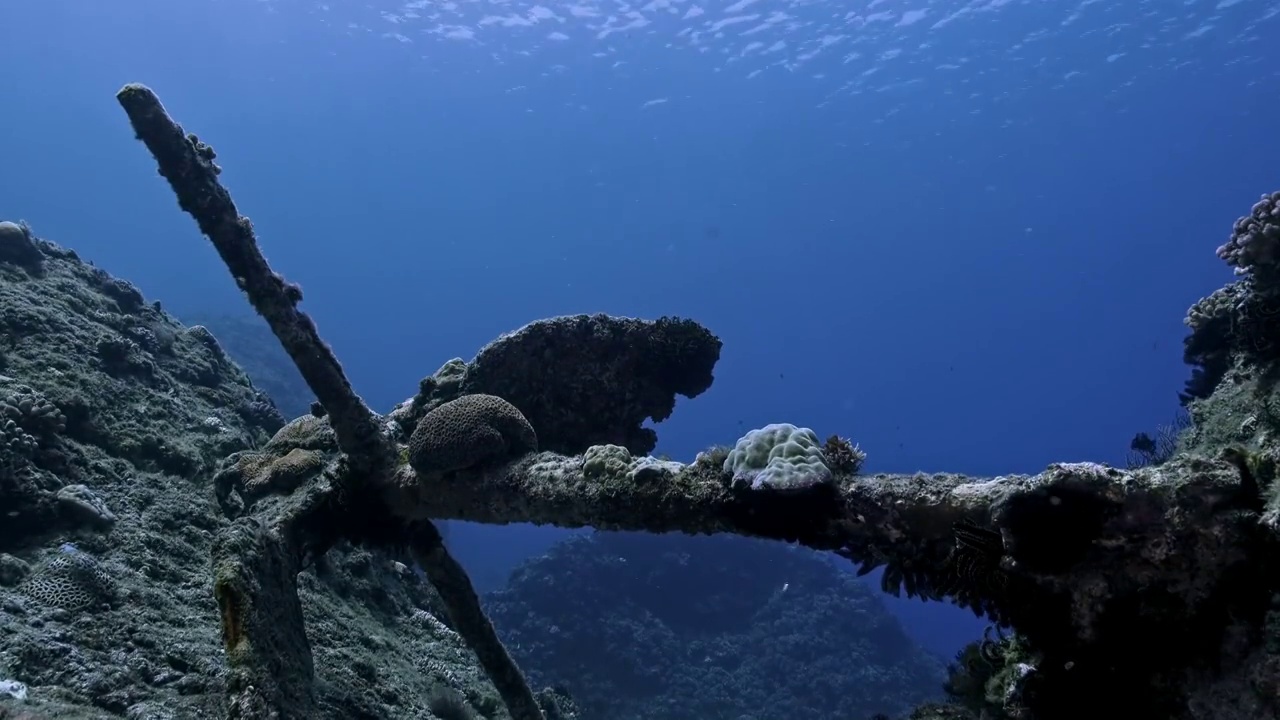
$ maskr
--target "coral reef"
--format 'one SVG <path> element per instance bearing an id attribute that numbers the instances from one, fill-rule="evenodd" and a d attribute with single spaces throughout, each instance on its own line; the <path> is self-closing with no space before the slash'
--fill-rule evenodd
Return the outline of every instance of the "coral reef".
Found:
<path id="1" fill-rule="evenodd" d="M 147 302 L 135 288 L 80 260 L 73 252 L 43 240 L 22 225 L 23 252 L 0 252 L 0 341 L 5 362 L 0 377 L 0 505 L 0 677 L 21 684 L 29 717 L 205 717 L 219 714 L 224 704 L 222 669 L 207 568 L 212 530 L 219 525 L 217 508 L 201 489 L 227 453 L 264 442 L 272 431 L 271 407 L 242 374 L 202 339 Z M 264 402 L 268 412 L 249 412 L 247 408 Z"/>
<path id="2" fill-rule="evenodd" d="M 250 297 L 294 358 L 327 409 L 335 402 L 342 413 L 328 412 L 344 457 L 336 480 L 327 474 L 303 486 L 310 499 L 326 493 L 337 504 L 359 503 L 358 511 L 335 518 L 344 537 L 365 534 L 369 516 L 449 517 L 484 522 L 529 522 L 655 532 L 734 533 L 797 542 L 844 556 L 867 570 L 885 564 L 887 588 L 932 599 L 950 598 L 1015 628 L 1036 658 L 1007 696 L 1043 718 L 1066 718 L 1100 710 L 1142 717 L 1198 717 L 1196 699 L 1211 692 L 1205 658 L 1221 660 L 1228 627 L 1261 629 L 1272 588 L 1267 548 L 1275 534 L 1259 522 L 1257 480 L 1229 458 L 1197 454 L 1179 455 L 1160 466 L 1126 471 L 1090 463 L 1054 464 L 1041 474 L 987 479 L 944 474 L 906 476 L 842 474 L 784 492 L 734 483 L 733 473 L 700 460 L 689 466 L 667 465 L 661 472 L 613 474 L 607 468 L 631 468 L 631 462 L 595 463 L 606 472 L 586 478 L 584 458 L 550 451 L 532 453 L 500 465 L 420 478 L 400 457 L 399 418 L 412 425 L 413 412 L 439 385 L 424 381 L 417 397 L 379 426 L 357 401 L 336 367 L 308 372 L 306 346 L 320 342 L 308 320 L 302 344 L 291 295 L 262 262 Z M 216 181 L 211 149 L 173 126 L 148 90 L 130 86 L 120 94 L 141 137 L 146 140 L 180 198 L 240 278 L 243 252 L 253 249 L 253 237 Z M 1274 712 L 1271 693 L 1237 693 L 1219 715 L 1259 717 Z M 277 528 L 308 528 L 319 511 L 294 509 L 269 515 Z M 1195 409 L 1196 424 L 1213 424 L 1212 408 Z M 351 488 L 382 493 L 376 507 Z M 1243 373 L 1264 356 L 1241 354 Z M 274 593 L 291 592 L 274 571 Z M 526 413 L 541 438 L 544 433 L 536 414 Z M 1254 652 L 1259 644 L 1240 641 L 1240 651 Z M 458 364 L 452 363 L 447 380 L 456 381 Z"/>
<path id="3" fill-rule="evenodd" d="M 217 470 L 233 457 L 250 478 L 272 479 L 251 492 L 281 492 L 289 487 L 283 467 L 252 461 L 281 447 L 289 461 L 335 444 L 329 424 L 307 415 L 285 427 L 274 407 L 223 352 L 217 340 L 203 328 L 185 328 L 125 284 L 64 249 L 29 235 L 41 253 L 39 276 L 0 261 L 0 334 L 7 362 L 0 376 L 0 506 L 6 509 L 0 528 L 0 687 L 23 687 L 23 710 L 8 705 L 16 698 L 0 690 L 0 717 L 164 720 L 226 716 L 226 667 L 220 630 L 236 633 L 233 614 L 221 619 L 209 566 L 215 533 L 228 524 L 208 487 L 220 487 Z M 297 580 L 307 631 L 325 640 L 316 646 L 317 717 L 427 718 L 432 688 L 444 688 L 482 718 L 502 703 L 471 651 L 452 628 L 442 602 L 430 585 L 402 567 L 410 558 L 341 544 Z M 116 375 L 93 349 L 115 338 L 136 342 L 133 359 L 149 373 Z"/>
<path id="4" fill-rule="evenodd" d="M 108 543 L 91 533 L 77 544 L 99 562 L 143 558 L 169 543 L 175 556 L 212 555 L 213 581 L 180 586 L 194 609 L 199 595 L 216 597 L 220 622 L 185 622 L 202 644 L 182 660 L 153 658 L 147 636 L 179 621 L 150 616 L 122 638 L 79 637 L 75 644 L 54 642 L 0 604 L 0 621 L 21 631 L 0 637 L 0 675 L 27 683 L 31 696 L 55 684 L 112 711 L 151 718 L 155 697 L 208 712 L 215 678 L 224 678 L 228 717 L 419 717 L 446 670 L 429 662 L 391 680 L 376 666 L 410 640 L 443 643 L 434 614 L 421 615 L 433 636 L 416 635 L 407 625 L 364 636 L 359 654 L 333 640 L 350 632 L 317 619 L 334 601 L 309 590 L 332 560 L 388 558 L 407 550 L 429 577 L 460 656 L 470 650 L 500 699 L 477 710 L 531 720 L 565 715 L 560 692 L 534 693 L 487 619 L 465 573 L 450 557 L 431 518 L 695 534 L 730 533 L 794 542 L 845 557 L 864 571 L 885 565 L 885 590 L 962 604 L 1014 630 L 1018 657 L 994 675 L 1001 711 L 1012 717 L 1064 720 L 1092 713 L 1179 720 L 1273 719 L 1280 696 L 1280 576 L 1273 565 L 1280 533 L 1280 502 L 1274 482 L 1280 412 L 1275 386 L 1279 296 L 1271 270 L 1275 194 L 1235 227 L 1239 247 L 1222 253 L 1243 270 L 1241 279 L 1191 310 L 1187 360 L 1200 369 L 1185 393 L 1194 425 L 1179 453 L 1160 465 L 1124 470 L 1091 463 L 1055 463 L 1039 474 L 975 478 L 952 474 L 860 475 L 832 463 L 815 441 L 796 442 L 811 479 L 779 486 L 739 477 L 734 451 L 704 453 L 688 465 L 644 456 L 655 438 L 638 423 L 667 416 L 677 394 L 696 395 L 708 387 L 720 340 L 689 320 L 651 322 L 583 316 L 537 323 L 490 346 L 470 363 L 452 361 L 388 416 L 375 415 L 355 393 L 311 319 L 297 308 L 302 292 L 266 265 L 251 227 L 218 181 L 213 149 L 175 124 L 148 88 L 131 84 L 116 96 L 184 209 L 191 214 L 319 399 L 309 437 L 325 440 L 304 471 L 279 484 L 249 470 L 272 466 L 303 446 L 292 436 L 264 445 L 251 463 L 235 455 L 284 423 L 259 406 L 213 422 L 232 427 L 232 439 L 158 431 L 163 415 L 123 405 L 119 398 L 186 393 L 193 404 L 169 411 L 182 429 L 259 398 L 206 332 L 171 330 L 130 286 L 86 270 L 67 254 L 42 244 L 40 273 L 15 263 L 1 264 L 0 302 L 60 272 L 87 278 L 86 303 L 50 285 L 63 308 L 24 311 L 44 324 L 5 332 L 31 360 L 17 376 L 65 416 L 65 430 L 52 437 L 22 423 L 5 424 L 2 492 L 27 519 L 0 537 L 38 560 L 32 539 L 48 531 L 64 475 L 97 493 L 117 518 Z M 542 450 L 418 475 L 407 446 L 422 418 L 440 404 L 472 393 L 501 396 L 529 421 Z M 178 511 L 127 499 L 152 483 L 209 476 L 243 492 L 235 519 L 215 516 L 213 498 L 195 497 Z M 143 679 L 56 678 L 48 668 L 87 667 L 75 653 L 113 654 L 125 642 L 141 660 L 122 664 Z M 175 603 L 127 573 L 112 573 L 118 596 L 104 611 Z M 66 391 L 58 373 L 92 376 L 111 402 L 98 405 Z M 973 711 L 959 705 L 918 708 L 914 717 L 964 717 Z M 213 624 L 222 627 L 225 674 L 209 651 Z M 318 675 L 336 672 L 365 692 L 336 691 Z M 0 577 L 21 576 L 26 558 L 0 558 Z M 171 561 L 135 565 L 147 578 L 164 577 Z M 47 351 L 22 344 L 36 335 L 56 341 Z M 192 355 L 189 364 L 172 361 L 174 347 Z M 358 599 L 373 606 L 387 601 L 372 592 Z M 33 679 L 17 672 L 35 668 L 51 674 Z M 213 455 L 230 457 L 214 471 Z"/>
<path id="5" fill-rule="evenodd" d="M 1280 191 L 1265 194 L 1251 209 L 1250 214 L 1237 219 L 1229 240 L 1217 249 L 1217 256 L 1233 267 L 1238 275 L 1244 275 L 1256 280 L 1257 287 L 1280 289 Z"/>
<path id="6" fill-rule="evenodd" d="M 564 542 L 517 568 L 507 589 L 486 595 L 485 605 L 517 659 L 540 682 L 561 678 L 587 717 L 617 720 L 693 720 L 748 717 L 823 720 L 831 718 L 867 718 L 876 712 L 899 713 L 919 702 L 941 697 L 942 667 L 910 641 L 869 588 L 817 553 L 779 543 L 729 536 L 692 537 L 676 534 L 597 533 Z"/>

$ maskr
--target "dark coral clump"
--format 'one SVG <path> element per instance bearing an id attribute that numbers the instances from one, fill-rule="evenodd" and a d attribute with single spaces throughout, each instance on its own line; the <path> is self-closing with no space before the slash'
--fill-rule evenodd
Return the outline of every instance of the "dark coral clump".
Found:
<path id="1" fill-rule="evenodd" d="M 408 459 L 413 468 L 423 474 L 446 473 L 477 466 L 490 461 L 500 460 L 537 450 L 538 439 L 533 428 L 517 408 L 501 397 L 474 393 L 440 405 L 423 416 L 409 440 Z"/>
<path id="2" fill-rule="evenodd" d="M 1000 619 L 999 605 L 1007 599 L 1010 578 L 1001 565 L 1004 552 L 1003 538 L 999 532 L 970 522 L 959 522 L 953 528 L 955 542 L 937 583 L 941 594 L 950 597 L 955 604 L 968 608 L 977 615 Z"/>
<path id="3" fill-rule="evenodd" d="M 537 431 L 542 449 L 574 455 L 593 445 L 617 444 L 637 455 L 649 454 L 657 446 L 656 432 L 642 426 L 646 419 L 659 423 L 673 413 L 677 395 L 693 398 L 710 388 L 722 341 L 696 321 L 668 316 L 654 321 L 598 315 L 569 316 L 537 321 L 491 342 L 467 365 L 461 391 L 467 393 L 485 393 L 501 396 L 520 409 Z"/>
<path id="4" fill-rule="evenodd" d="M 823 456 L 829 468 L 837 474 L 853 475 L 858 473 L 866 459 L 866 453 L 848 439 L 832 434 L 825 442 L 822 449 Z"/>
<path id="5" fill-rule="evenodd" d="M 1274 290 L 1280 290 L 1280 190 L 1264 195 L 1251 209 L 1250 214 L 1237 219 L 1233 227 L 1233 231 L 1228 241 L 1217 249 L 1217 256 L 1235 268 L 1237 274 L 1248 276 L 1258 281 L 1259 285 Z"/>
<path id="6" fill-rule="evenodd" d="M 1009 716 L 1005 709 L 1005 696 L 1012 669 L 1017 665 L 1025 651 L 1018 643 L 1016 637 L 1008 637 L 988 626 L 981 640 L 971 643 L 960 650 L 947 668 L 947 679 L 943 686 L 943 690 L 952 702 L 973 712 L 975 716 L 996 720 L 1007 720 Z"/>
<path id="7" fill-rule="evenodd" d="M 1185 320 L 1192 333 L 1184 339 L 1184 361 L 1194 369 L 1180 397 L 1185 406 L 1193 400 L 1207 398 L 1230 371 L 1235 357 L 1262 367 L 1280 361 L 1280 190 L 1263 196 L 1252 208 L 1250 214 L 1239 218 L 1228 241 L 1218 248 L 1217 256 L 1233 267 L 1241 279 L 1205 297 L 1191 307 Z"/>
<path id="8" fill-rule="evenodd" d="M 0 222 L 0 264 L 12 264 L 25 270 L 33 276 L 39 276 L 43 274 L 44 255 L 34 235 L 26 223 Z"/>
<path id="9" fill-rule="evenodd" d="M 1183 340 L 1183 361 L 1192 368 L 1192 373 L 1179 394 L 1181 403 L 1185 406 L 1196 400 L 1209 397 L 1229 371 L 1233 362 L 1232 353 L 1235 342 L 1233 330 L 1235 307 L 1244 300 L 1236 297 L 1243 288 L 1237 283 L 1225 287 L 1202 299 L 1190 308 L 1184 322 L 1191 331 Z"/>
<path id="10" fill-rule="evenodd" d="M 1000 564 L 1005 552 L 1001 534 L 997 531 L 966 520 L 953 525 L 949 543 L 925 543 L 913 557 L 872 557 L 859 560 L 858 576 L 865 576 L 882 565 L 881 590 L 894 596 L 936 601 L 945 600 L 999 623 L 1007 623 L 1007 615 L 1001 608 L 1009 603 L 1015 590 L 1011 577 Z"/>

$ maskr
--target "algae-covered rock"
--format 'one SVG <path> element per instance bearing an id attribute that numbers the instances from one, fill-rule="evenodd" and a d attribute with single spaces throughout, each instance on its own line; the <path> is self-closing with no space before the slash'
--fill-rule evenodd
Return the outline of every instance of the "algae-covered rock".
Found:
<path id="1" fill-rule="evenodd" d="M 7 264 L 35 275 L 42 273 L 44 258 L 40 245 L 26 224 L 9 221 L 0 221 L 0 264 Z"/>
<path id="2" fill-rule="evenodd" d="M 215 501 L 215 477 L 235 477 L 249 496 L 260 499 L 287 492 L 334 462 L 338 453 L 328 421 L 308 415 L 286 425 L 270 398 L 256 387 L 205 327 L 185 328 L 131 285 L 81 261 L 73 252 L 31 237 L 42 257 L 38 274 L 8 264 L 0 251 L 0 550 L 0 679 L 25 687 L 23 708 L 38 718 L 140 718 L 152 720 L 226 717 L 227 629 L 235 630 L 216 602 L 215 579 L 236 587 L 210 563 L 214 534 L 230 522 Z M 320 718 L 427 718 L 432 688 L 448 688 L 476 713 L 496 705 L 496 695 L 465 644 L 450 630 L 436 595 L 399 557 L 340 545 L 299 577 L 303 611 L 315 656 Z M 11 700 L 0 696 L 1 716 Z"/>
<path id="3" fill-rule="evenodd" d="M 423 382 L 413 404 L 423 411 L 454 397 L 452 387 L 460 394 L 492 394 L 503 398 L 518 408 L 535 429 L 541 449 L 570 454 L 581 453 L 592 445 L 615 444 L 641 455 L 652 451 L 658 439 L 654 430 L 642 426 L 646 419 L 659 422 L 672 415 L 677 395 L 694 398 L 710 387 L 721 347 L 720 339 L 693 320 L 670 317 L 648 320 L 597 315 L 567 316 L 538 320 L 498 338 L 484 346 L 469 364 L 454 360 Z"/>
<path id="4" fill-rule="evenodd" d="M 206 327 L 215 337 L 220 346 L 253 380 L 255 386 L 271 397 L 286 419 L 306 415 L 315 397 L 286 353 L 263 319 L 255 315 L 247 308 L 236 308 L 236 313 L 216 312 L 179 312 L 180 318 L 186 325 Z"/>

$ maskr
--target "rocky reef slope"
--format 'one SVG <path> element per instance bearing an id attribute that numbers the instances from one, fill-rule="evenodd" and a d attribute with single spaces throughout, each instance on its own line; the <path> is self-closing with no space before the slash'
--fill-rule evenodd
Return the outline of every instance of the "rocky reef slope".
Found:
<path id="1" fill-rule="evenodd" d="M 586 717 L 619 720 L 700 720 L 719 717 L 798 720 L 865 719 L 876 713 L 900 713 L 941 694 L 943 675 L 941 663 L 919 650 L 868 587 L 815 552 L 784 544 L 726 535 L 702 537 L 624 533 L 597 533 L 562 543 L 517 569 L 507 589 L 487 595 L 484 602 L 512 653 L 537 683 L 562 681 Z"/>
<path id="2" fill-rule="evenodd" d="M 25 718 L 128 718 L 150 720 L 226 717 L 226 667 L 210 563 L 213 535 L 228 524 L 211 491 L 214 472 L 228 455 L 264 444 L 285 422 L 268 397 L 256 389 L 203 326 L 184 327 L 134 288 L 12 222 L 0 224 L 0 574 L 0 680 L 25 685 Z M 387 553 L 341 547 L 299 578 L 308 631 L 316 648 L 320 707 L 328 718 L 425 718 L 432 705 L 492 712 L 500 703 L 472 654 L 451 629 L 430 586 Z M 18 713 L 17 685 L 0 685 L 0 718 Z"/>
<path id="3" fill-rule="evenodd" d="M 23 684 L 23 709 L 33 717 L 213 718 L 226 716 L 227 670 L 209 563 L 213 538 L 241 508 L 226 483 L 302 478 L 324 466 L 294 452 L 303 447 L 331 448 L 332 437 L 321 419 L 307 416 L 289 425 L 204 326 L 184 327 L 138 290 L 12 222 L 0 225 L 0 257 L 23 258 L 0 263 L 0 317 L 3 321 L 4 436 L 0 504 L 7 512 L 0 539 L 0 679 Z M 563 547 L 547 560 L 597 566 L 602 556 L 631 555 L 638 573 L 584 578 L 575 602 L 551 609 L 533 579 L 559 567 L 527 567 L 514 589 L 493 599 L 499 622 L 540 682 L 570 676 L 600 717 L 694 717 L 711 708 L 802 718 L 895 708 L 938 687 L 939 669 L 921 656 L 861 587 L 806 552 L 740 538 L 706 538 L 693 556 L 677 546 L 688 538 L 655 535 L 635 548 L 635 537 L 611 534 Z M 321 717 L 407 718 L 461 712 L 484 718 L 503 715 L 500 701 L 472 654 L 452 629 L 435 593 L 392 553 L 340 545 L 298 577 L 314 662 Z M 695 590 L 684 581 L 682 612 L 703 608 L 719 632 L 690 645 L 677 633 L 694 627 L 633 595 L 629 604 L 650 622 L 627 622 L 636 632 L 615 659 L 635 668 L 627 650 L 642 649 L 654 662 L 641 673 L 650 694 L 621 691 L 632 677 L 582 672 L 582 662 L 566 662 L 562 647 L 537 642 L 536 617 L 515 610 L 535 606 L 563 619 L 566 642 L 623 618 L 590 616 L 606 606 L 599 594 L 630 594 L 662 570 L 691 565 L 667 562 L 672 552 L 694 558 L 704 580 L 713 568 L 726 585 Z M 520 366 L 548 341 L 584 333 L 596 342 L 578 346 L 577 369 L 616 368 L 617 346 L 683 347 L 671 325 L 584 318 L 534 324 L 489 346 L 471 364 L 453 360 L 421 384 L 421 403 L 406 403 L 401 414 L 438 406 L 486 376 L 475 368 Z M 595 426 L 642 451 L 652 446 L 652 431 L 639 432 L 639 415 L 613 404 L 614 421 Z M 556 408 L 583 402 L 563 397 L 572 387 L 550 381 L 504 391 L 522 402 Z M 745 543 L 770 572 L 753 572 L 749 598 L 727 583 L 747 577 L 727 563 Z M 636 400 L 657 415 L 671 410 L 670 396 L 632 377 Z M 788 643 L 806 659 L 792 667 L 777 643 Z M 556 417 L 550 409 L 539 420 L 554 443 Z M 257 462 L 283 446 L 291 463 Z M 0 693 L 0 713 L 15 713 L 16 699 Z M 566 417 L 565 444 L 582 434 Z M 825 651 L 813 650 L 813 637 L 825 637 Z M 671 664 L 681 657 L 690 673 Z M 786 601 L 804 595 L 804 606 Z"/>
<path id="4" fill-rule="evenodd" d="M 236 313 L 207 312 L 181 312 L 180 320 L 186 325 L 200 325 L 211 331 L 228 354 L 252 380 L 255 387 L 270 397 L 287 419 L 308 414 L 315 398 L 269 328 L 261 319 L 245 311 Z"/>

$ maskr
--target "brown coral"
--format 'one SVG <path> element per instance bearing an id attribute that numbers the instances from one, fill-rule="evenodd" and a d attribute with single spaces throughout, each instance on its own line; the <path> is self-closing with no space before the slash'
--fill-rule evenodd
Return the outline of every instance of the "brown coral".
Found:
<path id="1" fill-rule="evenodd" d="M 224 512 L 232 517 L 236 516 L 260 497 L 273 493 L 287 494 L 324 470 L 327 455 L 320 451 L 296 447 L 286 452 L 279 446 L 273 448 L 269 442 L 269 450 L 257 451 L 243 451 L 232 455 L 214 477 L 215 496 Z M 232 493 L 238 493 L 241 507 L 237 507 L 232 501 Z"/>
<path id="2" fill-rule="evenodd" d="M 282 492 L 290 492 L 324 467 L 324 455 L 318 451 L 295 448 L 282 457 L 269 459 L 253 468 L 257 472 L 253 472 L 245 478 L 245 490 L 255 496 L 273 491 Z"/>
<path id="3" fill-rule="evenodd" d="M 408 445 L 408 459 L 413 468 L 421 475 L 440 474 L 476 466 L 537 450 L 538 445 L 535 431 L 523 414 L 512 404 L 497 396 L 472 393 L 441 405 L 424 415 L 413 432 Z"/>

